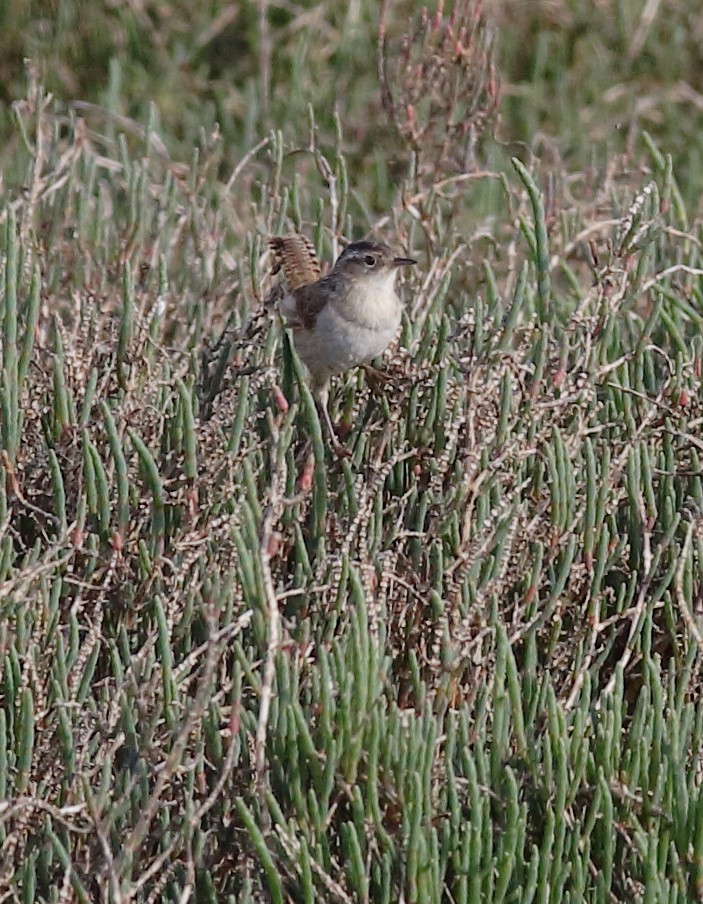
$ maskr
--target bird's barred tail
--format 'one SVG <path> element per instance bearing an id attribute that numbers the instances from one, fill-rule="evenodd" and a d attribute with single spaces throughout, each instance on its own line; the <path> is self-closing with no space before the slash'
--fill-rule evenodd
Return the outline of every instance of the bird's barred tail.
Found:
<path id="1" fill-rule="evenodd" d="M 321 277 L 321 268 L 316 256 L 313 244 L 306 236 L 299 234 L 292 234 L 285 236 L 274 236 L 269 239 L 269 246 L 273 253 L 272 275 L 282 270 L 284 275 L 288 291 L 292 292 L 301 287 L 315 282 Z"/>

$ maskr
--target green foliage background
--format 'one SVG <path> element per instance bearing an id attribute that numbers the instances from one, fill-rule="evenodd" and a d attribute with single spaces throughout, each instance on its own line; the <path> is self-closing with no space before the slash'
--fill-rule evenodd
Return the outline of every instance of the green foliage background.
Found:
<path id="1" fill-rule="evenodd" d="M 0 892 L 7 901 L 688 902 L 703 898 L 701 615 L 703 542 L 701 120 L 702 21 L 697 2 L 460 0 L 424 14 L 414 3 L 96 3 L 11 1 L 0 7 L 0 288 Z M 377 233 L 421 260 L 403 289 L 407 302 L 401 337 L 382 362 L 389 378 L 380 390 L 354 370 L 337 381 L 331 405 L 352 458 L 332 455 L 295 356 L 267 299 L 273 286 L 266 237 L 295 229 L 309 235 L 326 261 L 342 239 Z M 379 21 L 385 44 L 379 73 Z"/>

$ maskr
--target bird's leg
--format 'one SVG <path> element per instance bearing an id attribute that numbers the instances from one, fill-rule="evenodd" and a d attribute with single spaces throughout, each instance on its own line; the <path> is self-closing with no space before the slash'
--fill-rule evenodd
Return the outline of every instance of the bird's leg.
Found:
<path id="1" fill-rule="evenodd" d="M 334 451 L 338 456 L 342 457 L 351 458 L 351 454 L 338 439 L 329 414 L 328 404 L 329 402 L 329 380 L 325 380 L 324 383 L 316 383 L 313 387 L 313 394 L 317 404 L 318 409 L 321 413 L 330 437 L 331 444 Z"/>

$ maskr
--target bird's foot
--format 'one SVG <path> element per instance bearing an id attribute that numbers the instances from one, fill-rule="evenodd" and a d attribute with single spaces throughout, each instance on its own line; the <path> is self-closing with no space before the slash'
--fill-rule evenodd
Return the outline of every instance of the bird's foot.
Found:
<path id="1" fill-rule="evenodd" d="M 336 455 L 340 458 L 344 458 L 349 459 L 353 458 L 353 453 L 345 447 L 341 441 L 334 435 L 331 444 L 332 449 Z"/>
<path id="2" fill-rule="evenodd" d="M 375 394 L 382 394 L 386 391 L 386 387 L 393 381 L 393 375 L 387 372 L 374 367 L 370 365 L 364 365 L 363 367 L 368 385 Z"/>

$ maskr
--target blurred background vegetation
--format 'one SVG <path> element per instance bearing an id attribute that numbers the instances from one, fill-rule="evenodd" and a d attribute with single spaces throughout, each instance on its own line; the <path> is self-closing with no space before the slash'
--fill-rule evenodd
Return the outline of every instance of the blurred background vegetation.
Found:
<path id="1" fill-rule="evenodd" d="M 334 132 L 333 114 L 340 115 L 351 172 L 360 192 L 369 193 L 363 174 L 399 154 L 380 109 L 375 52 L 380 4 L 358 0 L 350 3 L 272 2 L 165 2 L 161 0 L 98 2 L 5 0 L 0 11 L 0 129 L 5 167 L 13 158 L 14 133 L 8 106 L 25 93 L 24 59 L 37 63 L 46 88 L 67 105 L 78 99 L 100 105 L 105 111 L 144 123 L 155 106 L 163 129 L 159 130 L 173 159 L 189 161 L 199 130 L 211 133 L 217 123 L 222 136 L 221 162 L 225 172 L 271 128 L 282 130 L 287 140 L 297 139 L 312 103 L 318 125 L 329 136 Z M 556 171 L 579 173 L 606 166 L 617 153 L 631 156 L 643 128 L 668 146 L 687 197 L 698 198 L 703 174 L 699 136 L 703 119 L 703 22 L 695 0 L 646 3 L 635 0 L 491 0 L 484 4 L 489 19 L 499 31 L 498 66 L 502 88 L 501 120 L 494 154 L 533 150 Z M 404 33 L 410 16 L 419 13 L 418 3 L 399 0 L 388 6 L 388 34 L 391 41 Z M 381 209 L 390 199 L 381 195 L 376 202 Z"/>

